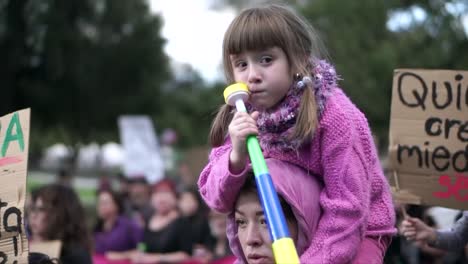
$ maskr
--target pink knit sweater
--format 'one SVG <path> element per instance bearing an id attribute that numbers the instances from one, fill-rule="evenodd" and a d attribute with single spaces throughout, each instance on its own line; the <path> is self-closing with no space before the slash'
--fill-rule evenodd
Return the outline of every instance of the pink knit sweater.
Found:
<path id="1" fill-rule="evenodd" d="M 364 236 L 376 236 L 391 235 L 395 233 L 395 215 L 388 183 L 383 174 L 366 118 L 339 88 L 333 88 L 327 101 L 321 117 L 319 127 L 316 131 L 311 142 L 303 146 L 296 152 L 282 152 L 271 150 L 264 150 L 264 156 L 290 162 L 308 170 L 312 177 L 316 177 L 324 183 L 324 188 L 320 196 L 320 205 L 322 209 L 322 215 L 310 246 L 300 257 L 302 263 L 348 263 L 353 260 Z M 243 182 L 243 174 L 233 175 L 229 170 L 228 165 L 231 145 L 228 139 L 223 146 L 213 149 L 210 155 L 209 162 L 202 172 L 198 182 L 201 195 L 211 208 L 226 213 L 232 211 L 237 194 Z M 294 177 L 294 175 L 285 175 L 285 177 Z"/>

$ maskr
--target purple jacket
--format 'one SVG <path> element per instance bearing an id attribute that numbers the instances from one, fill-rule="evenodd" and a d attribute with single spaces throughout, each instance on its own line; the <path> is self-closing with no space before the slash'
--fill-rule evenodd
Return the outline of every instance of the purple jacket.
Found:
<path id="1" fill-rule="evenodd" d="M 142 239 L 143 233 L 143 229 L 136 224 L 135 222 L 128 218 L 123 216 L 119 216 L 113 228 L 109 231 L 95 232 L 94 235 L 95 253 L 99 254 L 103 254 L 109 251 L 125 251 L 133 249 L 136 249 L 137 245 Z"/>
<path id="2" fill-rule="evenodd" d="M 296 152 L 284 152 L 267 149 L 262 150 L 265 157 L 286 161 L 304 168 L 309 174 L 324 183 L 324 188 L 320 195 L 320 203 L 322 210 L 322 216 L 319 222 L 318 227 L 309 248 L 302 253 L 301 258 L 302 263 L 347 263 L 353 260 L 364 236 L 374 236 L 391 235 L 396 233 L 395 222 L 395 214 L 389 186 L 381 167 L 366 118 L 339 88 L 333 87 L 327 100 L 320 119 L 319 126 L 310 142 L 304 145 Z M 201 195 L 211 208 L 226 213 L 231 211 L 237 194 L 244 180 L 242 176 L 231 174 L 228 168 L 230 151 L 232 147 L 228 138 L 224 145 L 211 150 L 209 162 L 202 172 L 198 182 Z"/>

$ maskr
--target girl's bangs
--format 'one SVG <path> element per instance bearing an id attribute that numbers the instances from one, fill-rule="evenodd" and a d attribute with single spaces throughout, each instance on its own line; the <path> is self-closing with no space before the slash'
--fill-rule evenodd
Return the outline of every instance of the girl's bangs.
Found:
<path id="1" fill-rule="evenodd" d="M 232 25 L 229 34 L 227 34 L 225 50 L 230 54 L 238 54 L 244 51 L 256 51 L 276 46 L 282 48 L 284 43 L 283 38 L 287 36 L 282 34 L 281 29 L 282 27 L 278 26 L 274 21 L 262 15 L 251 14 L 241 18 Z"/>

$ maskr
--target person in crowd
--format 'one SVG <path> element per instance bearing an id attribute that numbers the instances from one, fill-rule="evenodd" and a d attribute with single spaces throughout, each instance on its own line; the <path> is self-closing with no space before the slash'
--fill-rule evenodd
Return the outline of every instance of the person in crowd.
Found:
<path id="1" fill-rule="evenodd" d="M 212 236 L 208 220 L 208 209 L 201 198 L 197 188 L 194 186 L 190 186 L 185 188 L 180 192 L 179 199 L 179 209 L 183 217 L 184 217 L 191 223 L 191 229 L 189 234 L 193 243 L 192 257 L 202 263 L 208 263 L 213 257 L 210 247 L 214 241 L 214 237 Z"/>
<path id="2" fill-rule="evenodd" d="M 123 215 L 123 206 L 121 198 L 114 192 L 109 189 L 104 189 L 99 191 L 97 197 L 97 222 L 94 231 L 94 253 L 98 255 L 103 255 L 107 252 L 112 251 L 127 251 L 136 248 L 138 243 L 142 239 L 143 229 L 133 220 Z"/>
<path id="3" fill-rule="evenodd" d="M 70 170 L 63 168 L 62 168 L 57 172 L 56 181 L 57 183 L 68 187 L 72 187 L 72 176 Z"/>
<path id="4" fill-rule="evenodd" d="M 436 264 L 440 263 L 453 264 L 442 261 L 446 255 L 445 251 L 431 247 L 427 245 L 423 245 L 419 246 L 406 239 L 399 231 L 392 240 L 392 244 L 387 252 L 385 263 L 393 263 L 398 262 L 412 264 L 418 264 L 422 263 L 429 264 Z M 430 212 L 431 206 L 419 205 L 399 205 L 396 210 L 398 218 L 398 222 L 397 227 L 401 230 L 402 221 L 403 222 L 406 215 L 422 219 L 426 224 L 433 226 L 437 226 L 436 222 L 429 212 Z M 390 262 L 393 258 L 394 262 Z"/>
<path id="5" fill-rule="evenodd" d="M 125 206 L 125 214 L 138 223 L 142 228 L 150 217 L 153 210 L 150 205 L 151 195 L 151 187 L 147 180 L 144 176 L 136 176 L 129 179 L 128 198 L 124 204 Z"/>
<path id="6" fill-rule="evenodd" d="M 311 178 L 305 170 L 291 163 L 273 159 L 265 160 L 271 173 L 272 180 L 279 197 L 281 206 L 289 229 L 290 236 L 294 242 L 299 257 L 311 247 L 315 247 L 313 243 L 320 219 L 322 215 L 319 199 L 323 186 L 318 180 Z M 251 168 L 241 184 L 241 188 L 235 195 L 235 200 L 228 217 L 227 234 L 231 248 L 239 263 L 254 264 L 260 264 L 275 263 L 272 250 L 272 243 L 263 209 L 260 203 L 257 188 Z M 314 263 L 311 259 L 301 258 L 301 263 Z M 292 175 L 296 177 L 286 177 Z"/>
<path id="7" fill-rule="evenodd" d="M 427 245 L 432 247 L 449 251 L 459 251 L 464 249 L 468 242 L 468 211 L 465 211 L 460 219 L 458 219 L 451 230 L 446 231 L 438 230 L 420 219 L 415 217 L 408 217 L 403 220 L 400 231 L 408 240 L 416 242 L 418 246 L 423 246 Z"/>
<path id="8" fill-rule="evenodd" d="M 302 17 L 285 5 L 266 4 L 262 6 L 244 9 L 231 23 L 224 36 L 223 47 L 223 64 L 228 83 L 244 83 L 248 87 L 250 95 L 246 103 L 248 112 L 237 112 L 234 107 L 226 104 L 221 107 L 213 121 L 210 136 L 212 149 L 208 163 L 197 180 L 202 197 L 211 208 L 226 213 L 234 202 L 233 194 L 240 189 L 240 183 L 244 181 L 249 162 L 246 140 L 249 135 L 257 135 L 265 157 L 291 162 L 305 169 L 312 180 L 319 179 L 325 184 L 320 200 L 323 212 L 312 246 L 301 255 L 303 263 L 381 263 L 387 247 L 396 231 L 394 210 L 388 182 L 384 176 L 366 117 L 348 98 L 338 84 L 339 79 L 333 66 L 323 59 L 319 39 L 312 26 Z M 285 175 L 294 179 L 296 175 Z"/>
<path id="9" fill-rule="evenodd" d="M 106 174 L 102 174 L 99 178 L 98 183 L 98 187 L 97 189 L 98 191 L 106 189 L 107 190 L 109 190 L 113 188 L 112 186 L 112 182 L 110 177 Z"/>
<path id="10" fill-rule="evenodd" d="M 92 245 L 90 232 L 86 224 L 85 212 L 75 191 L 69 187 L 58 184 L 52 184 L 43 186 L 32 192 L 32 202 L 29 209 L 28 220 L 30 231 L 29 244 L 57 240 L 61 242 L 61 247 L 59 259 L 61 263 L 68 264 L 92 264 L 91 255 Z"/>
<path id="11" fill-rule="evenodd" d="M 142 240 L 140 242 L 139 248 L 124 252 L 108 252 L 106 255 L 108 259 L 113 260 L 129 259 L 134 263 L 179 263 L 190 260 L 192 252 L 193 243 L 190 235 L 190 223 L 180 213 L 178 209 L 178 197 L 174 183 L 170 180 L 164 179 L 154 185 L 151 197 L 151 204 L 154 210 L 145 227 Z"/>
<path id="12" fill-rule="evenodd" d="M 212 238 L 210 234 L 210 229 L 207 216 L 208 212 L 208 209 L 203 201 L 200 196 L 197 188 L 193 187 L 187 187 L 180 193 L 179 197 L 178 206 L 182 216 L 186 218 L 190 222 L 192 227 L 191 230 L 192 241 L 194 241 L 195 245 L 201 247 L 206 247 L 210 242 Z"/>
<path id="13" fill-rule="evenodd" d="M 119 172 L 118 174 L 117 172 L 118 187 L 117 192 L 124 202 L 128 199 L 129 193 L 130 184 L 130 180 L 123 172 Z"/>
<path id="14" fill-rule="evenodd" d="M 208 216 L 210 228 L 210 232 L 213 238 L 211 243 L 209 247 L 210 252 L 209 259 L 209 264 L 233 264 L 236 258 L 231 251 L 228 240 L 226 234 L 226 224 L 227 216 L 226 214 L 222 214 L 211 209 Z"/>

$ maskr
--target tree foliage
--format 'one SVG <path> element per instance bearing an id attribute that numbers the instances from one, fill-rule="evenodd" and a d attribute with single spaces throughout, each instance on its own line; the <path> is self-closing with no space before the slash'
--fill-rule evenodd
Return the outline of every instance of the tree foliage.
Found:
<path id="1" fill-rule="evenodd" d="M 2 93 L 1 113 L 5 113 L 26 107 L 32 107 L 32 144 L 36 140 L 57 142 L 74 143 L 107 138 L 116 139 L 116 121 L 119 114 L 155 113 L 161 110 L 156 102 L 160 94 L 160 88 L 170 77 L 168 59 L 163 50 L 164 40 L 161 36 L 162 19 L 158 16 L 151 14 L 145 0 L 126 1 L 122 0 L 78 0 L 60 1 L 4 0 L 0 6 L 0 57 L 5 58 L 0 66 Z"/>
<path id="2" fill-rule="evenodd" d="M 224 103 L 222 93 L 225 87 L 223 83 L 206 84 L 200 79 L 196 80 L 184 81 L 175 81 L 172 85 L 170 90 L 166 90 L 162 93 L 161 100 L 164 110 L 157 115 L 155 119 L 159 128 L 165 128 L 169 127 L 174 129 L 178 134 L 179 142 L 180 146 L 185 148 L 193 146 L 207 145 L 209 132 L 212 121 L 218 108 Z"/>

